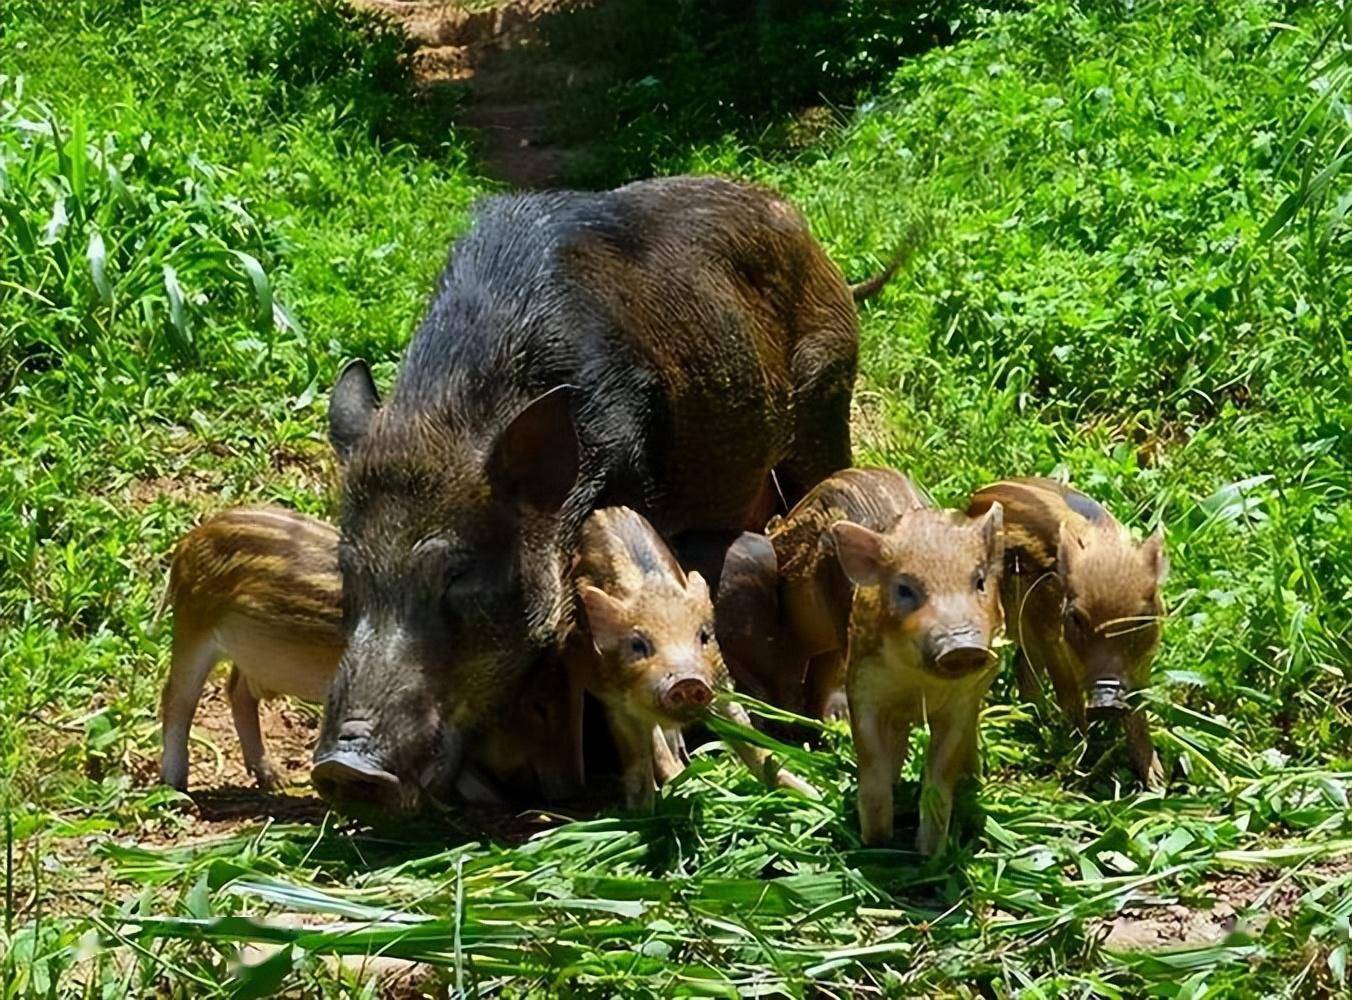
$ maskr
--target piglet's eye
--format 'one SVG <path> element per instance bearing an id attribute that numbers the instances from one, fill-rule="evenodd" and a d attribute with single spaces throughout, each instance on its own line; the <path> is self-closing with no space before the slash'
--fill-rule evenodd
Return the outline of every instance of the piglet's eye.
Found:
<path id="1" fill-rule="evenodd" d="M 698 637 L 701 646 L 707 646 L 712 640 L 712 633 L 709 627 L 706 625 L 699 630 Z"/>
<path id="2" fill-rule="evenodd" d="M 652 650 L 651 645 L 645 636 L 639 633 L 634 633 L 630 639 L 629 647 L 632 655 L 637 659 L 646 659 L 652 655 Z"/>
<path id="3" fill-rule="evenodd" d="M 918 604 L 918 595 L 914 587 L 908 583 L 904 582 L 899 582 L 894 585 L 893 596 L 896 603 L 900 606 L 912 606 Z"/>
<path id="4" fill-rule="evenodd" d="M 984 574 L 978 574 L 975 579 L 974 584 L 976 591 L 980 593 L 985 593 L 986 587 L 986 578 Z"/>

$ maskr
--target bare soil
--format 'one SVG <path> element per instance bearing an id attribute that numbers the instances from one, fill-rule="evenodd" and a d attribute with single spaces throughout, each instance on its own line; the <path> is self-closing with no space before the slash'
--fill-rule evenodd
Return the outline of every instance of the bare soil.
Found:
<path id="1" fill-rule="evenodd" d="M 591 77 L 592 70 L 566 62 L 544 44 L 539 29 L 542 20 L 585 8 L 596 0 L 501 0 L 493 4 L 467 4 L 462 0 L 351 0 L 353 6 L 388 18 L 400 26 L 411 44 L 410 61 L 416 84 L 426 92 L 451 85 L 466 88 L 469 99 L 456 121 L 479 134 L 481 160 L 489 175 L 516 188 L 545 188 L 560 185 L 570 161 L 581 150 L 557 145 L 550 133 L 550 123 L 555 120 L 573 88 Z"/>
<path id="2" fill-rule="evenodd" d="M 1332 879 L 1352 871 L 1352 857 L 1326 860 L 1309 866 L 1294 874 L 1291 870 L 1273 867 L 1215 875 L 1180 900 L 1132 906 L 1113 919 L 1100 922 L 1102 947 L 1119 951 L 1151 951 L 1219 944 L 1234 933 L 1258 934 L 1271 919 L 1287 920 L 1295 914 L 1309 879 Z"/>

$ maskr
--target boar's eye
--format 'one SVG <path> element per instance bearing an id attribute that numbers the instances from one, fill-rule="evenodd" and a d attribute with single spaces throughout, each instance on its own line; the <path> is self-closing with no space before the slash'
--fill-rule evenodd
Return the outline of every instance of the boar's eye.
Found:
<path id="1" fill-rule="evenodd" d="M 978 573 L 975 578 L 974 585 L 977 592 L 981 593 L 985 593 L 986 587 L 986 577 L 984 573 Z"/>
<path id="2" fill-rule="evenodd" d="M 651 645 L 648 639 L 640 633 L 636 632 L 631 635 L 629 643 L 630 654 L 637 659 L 645 659 L 651 656 L 653 652 Z"/>
<path id="3" fill-rule="evenodd" d="M 707 646 L 712 640 L 712 631 L 708 625 L 702 626 L 698 634 L 698 638 L 701 646 Z"/>

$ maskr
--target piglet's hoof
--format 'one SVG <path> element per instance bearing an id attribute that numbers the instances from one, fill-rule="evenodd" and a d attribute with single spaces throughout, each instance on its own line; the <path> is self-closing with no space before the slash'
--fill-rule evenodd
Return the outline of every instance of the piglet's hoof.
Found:
<path id="1" fill-rule="evenodd" d="M 850 718 L 848 699 L 844 691 L 838 691 L 830 695 L 823 709 L 823 719 L 828 722 L 843 722 L 848 723 Z"/>

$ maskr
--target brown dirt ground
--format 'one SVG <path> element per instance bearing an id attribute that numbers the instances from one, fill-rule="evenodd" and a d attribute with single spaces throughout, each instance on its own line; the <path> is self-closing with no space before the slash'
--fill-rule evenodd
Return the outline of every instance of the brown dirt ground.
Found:
<path id="1" fill-rule="evenodd" d="M 592 70 L 563 62 L 543 44 L 538 28 L 541 19 L 589 6 L 595 0 L 504 0 L 491 4 L 467 4 L 460 0 L 350 0 L 353 6 L 389 18 L 402 28 L 412 48 L 410 62 L 416 84 L 427 91 L 450 85 L 466 87 L 470 99 L 458 121 L 479 133 L 482 159 L 490 175 L 516 188 L 556 187 L 577 150 L 554 146 L 547 130 L 571 88 L 591 76 Z"/>
<path id="2" fill-rule="evenodd" d="M 1300 883 L 1311 878 L 1322 880 L 1340 877 L 1352 870 L 1352 857 L 1339 857 L 1318 862 L 1293 873 L 1288 869 L 1272 867 L 1214 875 L 1179 901 L 1133 905 L 1113 919 L 1099 922 L 1100 944 L 1111 951 L 1148 951 L 1219 944 L 1234 932 L 1259 933 L 1270 919 L 1288 920 L 1295 912 L 1306 887 Z"/>

